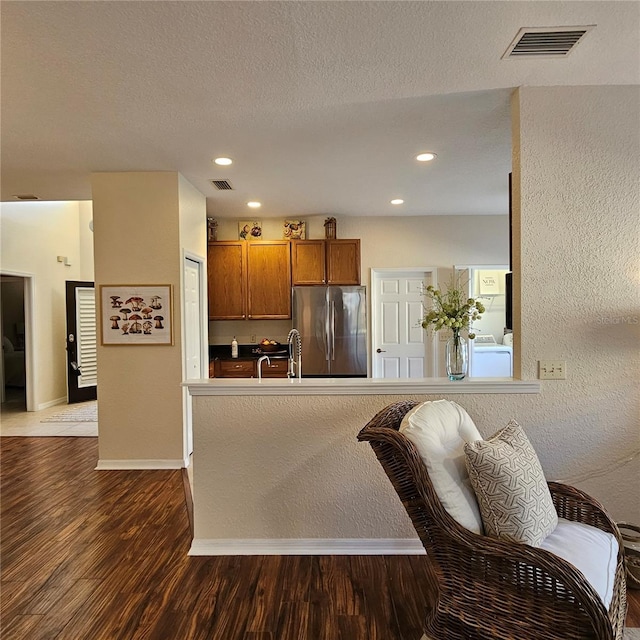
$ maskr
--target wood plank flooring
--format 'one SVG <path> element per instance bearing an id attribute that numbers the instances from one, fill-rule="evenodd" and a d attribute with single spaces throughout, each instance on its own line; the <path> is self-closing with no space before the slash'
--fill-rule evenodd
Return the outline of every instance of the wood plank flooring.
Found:
<path id="1" fill-rule="evenodd" d="M 418 640 L 421 636 L 421 621 L 431 592 L 422 556 L 340 556 L 188 557 L 190 528 L 181 471 L 94 471 L 97 455 L 97 439 L 2 437 L 2 480 L 1 635 L 4 640 Z M 640 592 L 630 592 L 630 624 L 640 627 Z"/>

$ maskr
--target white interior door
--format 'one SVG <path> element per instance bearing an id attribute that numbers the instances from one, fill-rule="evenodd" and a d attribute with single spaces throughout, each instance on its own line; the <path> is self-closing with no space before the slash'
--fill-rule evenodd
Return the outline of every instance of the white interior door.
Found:
<path id="1" fill-rule="evenodd" d="M 455 265 L 455 271 L 456 277 L 464 288 L 467 296 L 478 299 L 484 304 L 485 310 L 480 321 L 473 323 L 473 332 L 479 335 L 493 335 L 498 343 L 502 343 L 506 321 L 505 274 L 509 271 L 507 264 L 492 265 Z M 472 377 L 510 377 L 512 369 L 512 353 L 508 353 L 503 364 L 504 354 L 496 360 L 492 356 L 481 355 L 489 364 L 485 365 L 474 361 L 476 354 L 474 343 L 470 340 L 468 354 L 468 369 Z M 483 287 L 484 278 L 489 278 L 497 283 L 496 289 L 489 288 L 489 294 Z"/>
<path id="2" fill-rule="evenodd" d="M 198 379 L 204 376 L 203 358 L 205 335 L 203 320 L 202 276 L 203 264 L 199 261 L 185 257 L 184 262 L 183 284 L 184 296 L 184 341 L 185 379 Z M 185 415 L 186 455 L 189 456 L 193 451 L 192 402 L 187 390 L 185 388 Z"/>
<path id="3" fill-rule="evenodd" d="M 434 369 L 434 342 L 429 334 L 422 328 L 420 323 L 424 312 L 424 288 L 433 282 L 435 269 L 424 268 L 404 270 L 372 270 L 372 373 L 374 378 L 415 378 L 432 377 Z"/>

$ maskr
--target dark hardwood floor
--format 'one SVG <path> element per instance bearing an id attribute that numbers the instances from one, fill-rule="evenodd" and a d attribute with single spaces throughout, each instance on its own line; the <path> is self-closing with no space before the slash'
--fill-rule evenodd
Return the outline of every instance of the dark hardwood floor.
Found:
<path id="1" fill-rule="evenodd" d="M 379 640 L 418 640 L 421 636 L 421 621 L 430 590 L 422 556 L 335 556 L 187 557 L 191 534 L 181 471 L 94 471 L 97 455 L 97 438 L 0 438 L 2 450 L 2 520 L 1 635 L 3 640 Z M 640 592 L 630 592 L 630 624 L 640 627 Z"/>

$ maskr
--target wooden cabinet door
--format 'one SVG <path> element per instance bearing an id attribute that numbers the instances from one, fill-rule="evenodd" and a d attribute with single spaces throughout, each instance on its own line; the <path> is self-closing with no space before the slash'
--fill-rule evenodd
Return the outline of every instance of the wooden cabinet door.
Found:
<path id="1" fill-rule="evenodd" d="M 264 360 L 262 364 L 262 372 L 261 374 L 263 378 L 287 378 L 288 362 L 286 359 L 271 359 L 271 364 L 269 364 Z"/>
<path id="2" fill-rule="evenodd" d="M 255 377 L 255 360 L 217 359 L 214 363 L 214 373 L 216 378 L 251 378 Z"/>
<path id="3" fill-rule="evenodd" d="M 326 240 L 327 284 L 354 285 L 360 285 L 360 239 L 351 239 L 339 240 Z"/>
<path id="4" fill-rule="evenodd" d="M 291 270 L 290 243 L 287 239 L 278 241 L 259 241 L 247 242 L 247 318 L 252 319 L 287 319 L 291 317 Z"/>
<path id="5" fill-rule="evenodd" d="M 208 295 L 209 319 L 244 319 L 247 313 L 246 308 L 246 242 L 236 241 L 218 241 L 208 245 Z"/>
<path id="6" fill-rule="evenodd" d="M 291 245 L 292 275 L 293 285 L 321 285 L 326 283 L 326 249 L 324 240 L 292 240 Z"/>

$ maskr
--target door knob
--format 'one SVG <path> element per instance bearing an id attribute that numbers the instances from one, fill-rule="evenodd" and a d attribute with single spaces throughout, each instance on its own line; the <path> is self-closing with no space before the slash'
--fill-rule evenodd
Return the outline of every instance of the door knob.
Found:
<path id="1" fill-rule="evenodd" d="M 379 348 L 375 351 L 378 353 L 382 353 L 387 351 L 385 350 L 383 350 Z"/>

